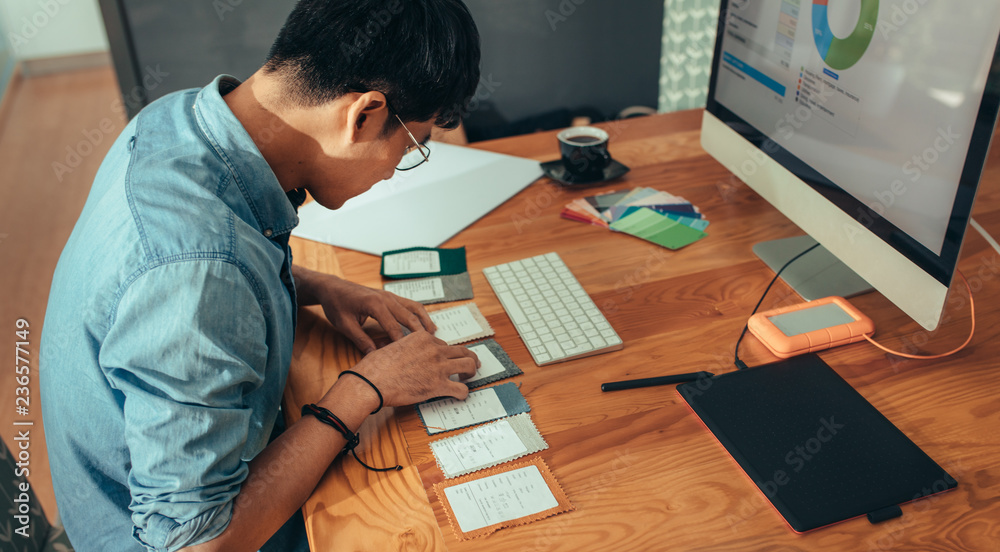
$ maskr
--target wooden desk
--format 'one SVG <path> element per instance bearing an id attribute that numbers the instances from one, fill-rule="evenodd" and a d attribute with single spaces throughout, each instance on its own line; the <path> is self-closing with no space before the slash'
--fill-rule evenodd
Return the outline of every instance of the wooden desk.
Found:
<path id="1" fill-rule="evenodd" d="M 496 338 L 525 373 L 516 380 L 532 408 L 531 417 L 551 447 L 541 453 L 577 510 L 471 541 L 458 541 L 430 485 L 442 480 L 413 407 L 367 421 L 362 439 L 365 460 L 382 466 L 401 462 L 407 469 L 393 474 L 368 474 L 350 458 L 336 462 L 304 508 L 314 550 L 568 550 L 834 550 L 1000 550 L 1000 339 L 1000 256 L 971 228 L 959 266 L 971 281 L 978 308 L 978 332 L 967 350 L 944 360 L 928 361 L 894 359 L 863 343 L 827 351 L 820 356 L 960 482 L 957 490 L 904 506 L 904 517 L 874 526 L 859 518 L 801 536 L 793 533 L 675 393 L 673 386 L 609 393 L 599 392 L 600 382 L 703 370 L 731 372 L 733 346 L 747 317 L 773 273 L 751 254 L 752 242 L 801 234 L 791 223 L 704 153 L 699 144 L 700 110 L 604 124 L 611 136 L 611 153 L 633 169 L 623 180 L 597 189 L 566 190 L 543 178 L 444 245 L 466 246 L 476 302 L 496 331 Z M 623 338 L 624 351 L 538 368 L 482 275 L 483 267 L 557 250 Z M 559 218 L 560 207 L 574 198 L 635 186 L 650 186 L 683 196 L 701 208 L 711 222 L 708 238 L 674 253 L 628 236 Z M 357 360 L 357 353 L 337 338 L 315 310 L 302 311 L 287 399 L 297 408 L 319 397 L 339 372 Z M 882 342 L 892 347 L 925 346 L 928 352 L 945 352 L 963 341 L 969 329 L 968 302 L 956 285 L 941 329 L 926 333 L 877 293 L 852 301 L 875 320 Z M 299 263 L 373 286 L 381 285 L 376 257 L 299 240 L 294 245 Z M 995 149 L 981 187 L 974 216 L 993 236 L 1000 236 L 1000 157 Z M 477 144 L 482 148 L 546 161 L 557 156 L 555 132 Z M 753 337 L 745 339 L 740 356 L 751 366 L 775 360 Z M 783 284 L 777 284 L 763 305 L 767 308 L 799 301 Z"/>

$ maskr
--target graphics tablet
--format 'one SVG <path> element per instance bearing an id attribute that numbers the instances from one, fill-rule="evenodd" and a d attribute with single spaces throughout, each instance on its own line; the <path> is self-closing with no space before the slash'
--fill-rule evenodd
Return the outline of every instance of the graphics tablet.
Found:
<path id="1" fill-rule="evenodd" d="M 795 532 L 804 532 L 865 514 L 885 518 L 899 515 L 898 505 L 957 487 L 956 481 L 815 354 L 810 354 L 678 386 L 679 393 Z"/>

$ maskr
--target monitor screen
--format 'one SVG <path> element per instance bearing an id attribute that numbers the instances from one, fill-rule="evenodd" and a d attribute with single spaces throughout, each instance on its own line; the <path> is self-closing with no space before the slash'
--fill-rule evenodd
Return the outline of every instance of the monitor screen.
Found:
<path id="1" fill-rule="evenodd" d="M 757 153 L 725 152 L 709 144 L 705 146 L 752 186 L 762 153 L 795 178 L 772 189 L 776 197 L 786 193 L 785 185 L 806 185 L 827 201 L 800 206 L 806 212 L 831 206 L 849 217 L 821 228 L 803 228 L 840 258 L 857 234 L 873 235 L 947 289 L 950 283 L 995 124 L 998 100 L 997 47 L 1000 30 L 1000 2 L 953 3 L 910 0 L 722 0 L 707 112 L 757 149 Z M 812 216 L 793 204 L 778 208 L 797 223 Z M 871 282 L 856 264 L 846 263 Z M 839 250 L 830 240 L 843 242 Z"/>

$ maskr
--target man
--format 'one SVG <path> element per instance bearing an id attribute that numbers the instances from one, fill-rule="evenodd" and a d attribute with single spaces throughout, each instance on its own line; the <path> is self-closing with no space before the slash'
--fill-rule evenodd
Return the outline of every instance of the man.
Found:
<path id="1" fill-rule="evenodd" d="M 470 15 L 460 0 L 301 0 L 287 20 L 264 67 L 243 83 L 221 76 L 204 89 L 176 92 L 148 106 L 126 127 L 102 164 L 87 202 L 54 275 L 42 339 L 41 398 L 56 497 L 70 539 L 79 551 L 305 550 L 300 506 L 347 441 L 340 430 L 310 415 L 282 432 L 278 407 L 290 361 L 297 305 L 320 304 L 333 325 L 366 353 L 351 375 L 343 377 L 318 402 L 353 432 L 383 401 L 386 406 L 410 404 L 438 396 L 466 397 L 468 388 L 449 376 L 471 377 L 479 363 L 465 347 L 450 347 L 431 335 L 434 326 L 420 304 L 293 266 L 287 238 L 297 222 L 296 207 L 307 192 L 322 205 L 335 208 L 428 153 L 421 145 L 435 126 L 452 127 L 479 80 L 479 36 Z M 379 350 L 360 326 L 373 317 L 394 341 Z"/>

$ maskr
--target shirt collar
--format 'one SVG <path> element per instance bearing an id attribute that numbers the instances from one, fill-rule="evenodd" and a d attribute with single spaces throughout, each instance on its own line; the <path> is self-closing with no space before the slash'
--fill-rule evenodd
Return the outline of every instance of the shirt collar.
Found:
<path id="1" fill-rule="evenodd" d="M 259 224 L 259 229 L 266 237 L 271 238 L 290 232 L 298 223 L 296 207 L 282 189 L 276 177 L 250 136 L 223 99 L 224 95 L 238 86 L 240 81 L 229 75 L 220 75 L 198 93 L 194 106 L 197 123 L 204 136 L 230 170 L 234 180 L 241 190 Z"/>

